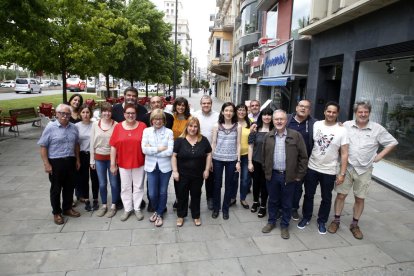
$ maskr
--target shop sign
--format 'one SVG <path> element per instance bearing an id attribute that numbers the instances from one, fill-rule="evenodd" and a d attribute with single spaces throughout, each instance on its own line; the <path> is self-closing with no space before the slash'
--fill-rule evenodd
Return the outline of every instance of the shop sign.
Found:
<path id="1" fill-rule="evenodd" d="M 263 77 L 278 76 L 291 73 L 286 68 L 289 63 L 289 59 L 291 58 L 288 54 L 288 45 L 290 45 L 290 43 L 286 43 L 270 50 L 265 53 L 264 70 L 264 72 Z"/>

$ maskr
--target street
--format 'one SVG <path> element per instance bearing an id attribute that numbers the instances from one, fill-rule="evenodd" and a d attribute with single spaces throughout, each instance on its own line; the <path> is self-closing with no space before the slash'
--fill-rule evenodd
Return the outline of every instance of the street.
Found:
<path id="1" fill-rule="evenodd" d="M 22 98 L 35 97 L 60 94 L 62 93 L 62 90 L 54 89 L 48 90 L 42 89 L 42 93 L 35 93 L 31 94 L 21 93 L 15 93 L 14 90 L 10 91 L 10 88 L 2 88 L 0 91 L 0 101 L 3 100 L 22 99 Z"/>

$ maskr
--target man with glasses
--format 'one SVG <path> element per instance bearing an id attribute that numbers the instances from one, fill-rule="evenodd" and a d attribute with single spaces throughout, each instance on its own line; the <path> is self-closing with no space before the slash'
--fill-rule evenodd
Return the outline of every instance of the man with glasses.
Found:
<path id="1" fill-rule="evenodd" d="M 287 128 L 295 130 L 299 132 L 302 136 L 304 140 L 306 146 L 308 157 L 311 154 L 313 146 L 313 126 L 316 121 L 310 114 L 311 110 L 311 102 L 305 99 L 298 102 L 296 108 L 296 112 L 288 115 Z M 296 183 L 292 206 L 292 219 L 296 221 L 299 220 L 299 214 L 298 212 L 300 200 L 302 196 L 303 191 L 302 184 L 303 186 L 303 181 Z"/>
<path id="2" fill-rule="evenodd" d="M 250 114 L 249 112 L 248 116 L 251 121 L 252 122 L 256 122 L 259 116 L 260 112 L 260 107 L 261 105 L 259 101 L 257 100 L 252 100 L 251 99 L 249 108 L 250 110 Z"/>
<path id="3" fill-rule="evenodd" d="M 62 215 L 73 217 L 79 217 L 80 213 L 72 209 L 74 186 L 74 179 L 75 171 L 80 168 L 79 150 L 78 137 L 79 137 L 78 130 L 75 125 L 69 122 L 71 115 L 71 106 L 64 104 L 59 104 L 56 109 L 56 120 L 48 124 L 44 130 L 41 137 L 38 142 L 45 172 L 48 173 L 51 184 L 50 195 L 51 206 L 55 224 L 59 225 L 64 224 L 64 219 Z M 62 206 L 60 201 L 62 195 Z"/>

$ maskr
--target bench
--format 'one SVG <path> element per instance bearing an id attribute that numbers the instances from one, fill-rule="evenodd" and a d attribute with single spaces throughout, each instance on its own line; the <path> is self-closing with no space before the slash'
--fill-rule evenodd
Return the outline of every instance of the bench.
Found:
<path id="1" fill-rule="evenodd" d="M 14 109 L 10 109 L 9 112 L 11 117 L 16 116 L 17 118 L 17 124 L 21 124 L 32 123 L 32 126 L 40 126 L 39 124 L 40 120 L 41 120 L 34 107 L 30 107 L 28 108 Z"/>

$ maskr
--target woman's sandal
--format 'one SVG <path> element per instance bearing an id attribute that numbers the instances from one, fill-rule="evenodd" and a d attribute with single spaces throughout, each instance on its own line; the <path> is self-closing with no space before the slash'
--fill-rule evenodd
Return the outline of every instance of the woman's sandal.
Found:
<path id="1" fill-rule="evenodd" d="M 181 217 L 177 218 L 176 223 L 177 227 L 182 227 L 184 223 L 184 218 L 179 218 Z"/>
<path id="2" fill-rule="evenodd" d="M 194 218 L 194 222 L 195 226 L 201 226 L 201 222 L 200 218 L 196 218 L 195 220 Z"/>

